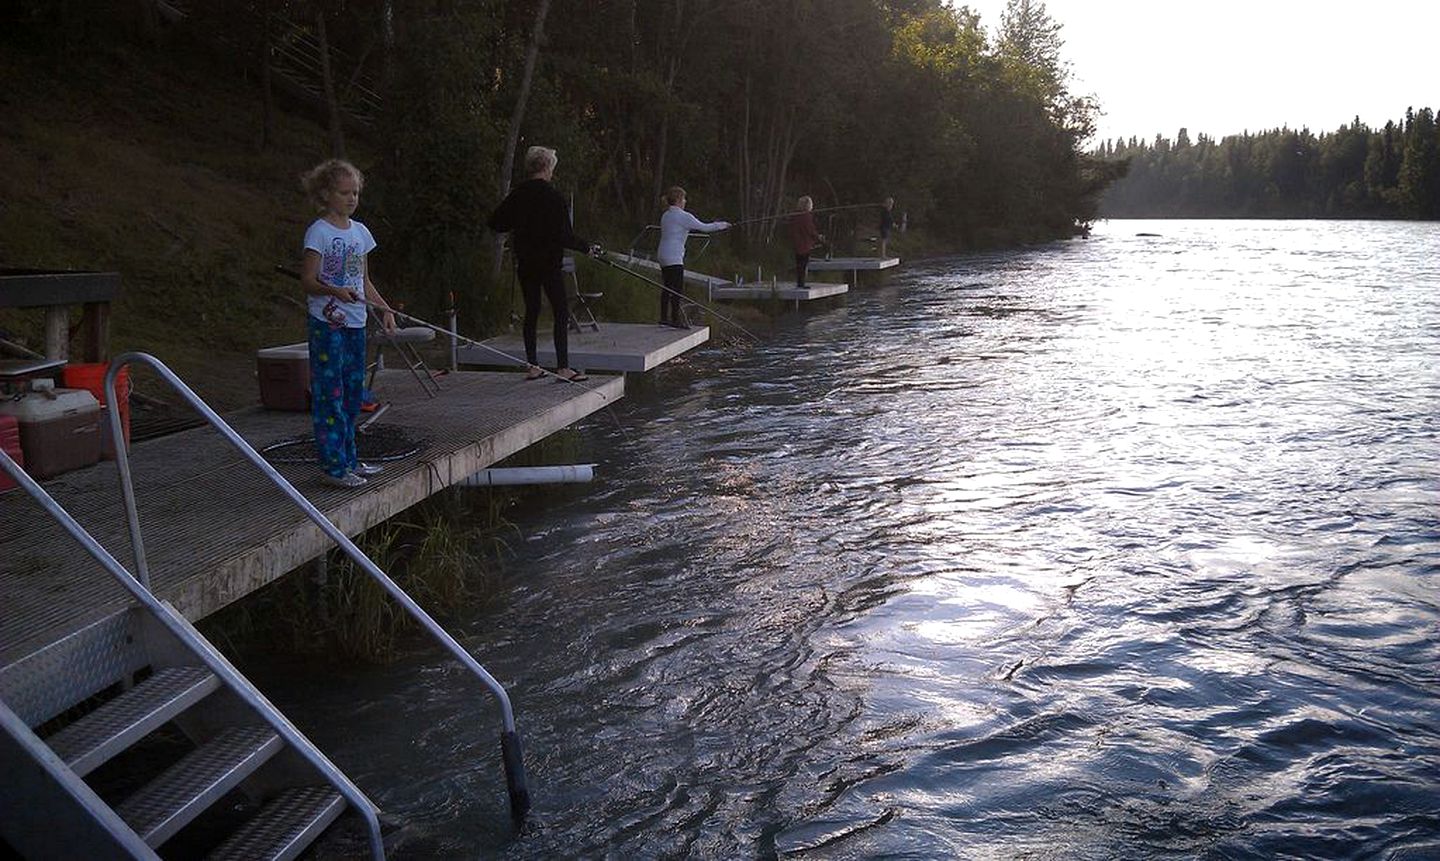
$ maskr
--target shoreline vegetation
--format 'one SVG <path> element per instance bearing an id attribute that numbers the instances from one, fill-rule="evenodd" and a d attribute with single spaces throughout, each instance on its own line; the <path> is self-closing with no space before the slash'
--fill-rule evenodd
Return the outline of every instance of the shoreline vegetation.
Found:
<path id="1" fill-rule="evenodd" d="M 345 155 L 368 173 L 360 215 L 378 235 L 377 274 L 387 294 L 421 317 L 441 321 L 454 293 L 463 335 L 486 338 L 509 327 L 519 297 L 483 223 L 507 185 L 504 167 L 531 142 L 559 149 L 558 185 L 573 203 L 577 229 L 622 252 L 660 214 L 659 190 L 681 182 L 701 216 L 747 223 L 690 255 L 695 269 L 727 277 L 784 279 L 792 262 L 781 218 L 805 194 L 821 209 L 875 203 L 819 219 L 836 256 L 874 254 L 880 200 L 893 195 L 904 230 L 891 236 L 891 251 L 913 260 L 1082 236 L 1100 215 L 1281 215 L 1343 212 L 1382 217 L 1435 211 L 1434 119 L 1428 108 L 1375 131 L 1356 124 L 1328 136 L 1282 130 L 1215 141 L 1113 142 L 1086 153 L 1098 105 L 1069 92 L 1060 29 L 1039 1 L 1013 0 L 997 23 L 934 0 L 903 4 L 842 0 L 820 6 L 783 0 L 759 7 L 714 2 L 598 4 L 456 1 L 393 14 L 388 0 L 354 0 L 342 6 L 285 2 L 198 3 L 175 19 L 145 0 L 66 4 L 22 0 L 0 13 L 0 178 L 0 267 L 117 271 L 124 292 L 112 308 L 112 349 L 155 352 L 222 413 L 255 403 L 254 350 L 305 340 L 299 293 L 275 265 L 294 265 L 309 211 L 297 185 L 299 173 L 329 155 Z M 478 598 L 502 574 L 508 509 L 547 490 L 439 496 L 362 537 L 410 585 L 445 610 Z M 301 651 L 326 643 L 378 660 L 393 654 L 405 627 L 372 589 L 334 562 L 319 592 L 306 569 L 291 573 L 266 594 L 206 621 L 218 637 L 255 643 L 282 639 L 272 623 L 287 619 Z M 582 262 L 585 289 L 603 291 L 608 320 L 652 320 L 656 298 L 645 284 Z M 332 67 L 308 97 L 298 70 L 282 61 L 322 25 Z M 0 339 L 38 350 L 40 314 L 0 308 Z M 727 312 L 760 330 L 783 304 L 760 302 Z M 511 460 L 542 463 L 575 444 L 564 434 Z M 1231 166 L 1229 192 L 1214 183 L 1217 161 Z M 136 390 L 165 397 L 141 374 Z"/>
<path id="2" fill-rule="evenodd" d="M 819 208 L 874 202 L 829 227 L 836 254 L 873 253 L 881 200 L 893 195 L 909 229 L 893 243 L 906 256 L 1037 243 L 1084 232 L 1112 169 L 1082 151 L 1097 106 L 1068 92 L 1059 28 L 1039 2 L 1013 1 L 1001 21 L 989 22 L 936 0 L 893 5 L 869 0 L 749 5 L 717 2 L 553 5 L 547 2 L 454 2 L 392 11 L 390 2 L 189 4 L 178 19 L 143 0 L 68 4 L 22 0 L 0 13 L 0 103 L 8 119 L 0 133 L 0 266 L 119 271 L 123 294 L 112 310 L 112 351 L 143 349 L 163 357 L 221 410 L 254 403 L 254 349 L 303 340 L 303 319 L 289 300 L 299 293 L 273 266 L 294 265 L 309 210 L 296 182 L 299 173 L 329 155 L 343 154 L 367 173 L 359 216 L 377 235 L 376 282 L 409 312 L 438 321 L 456 295 L 463 335 L 485 338 L 505 330 L 516 297 L 483 221 L 503 194 L 505 152 L 541 142 L 560 151 L 557 185 L 572 201 L 577 230 L 619 251 L 660 215 L 659 190 L 678 182 L 691 191 L 691 208 L 708 219 L 755 220 L 717 240 L 695 268 L 724 275 L 784 274 L 792 264 L 780 216 L 808 193 Z M 329 49 L 331 99 L 316 102 L 285 86 L 293 30 L 314 36 L 322 19 Z M 652 315 L 646 287 L 582 261 L 580 276 L 606 295 L 606 314 Z M 0 310 L 0 327 L 11 340 L 34 348 L 37 328 L 22 314 Z"/>
<path id="3" fill-rule="evenodd" d="M 692 208 L 706 218 L 747 222 L 692 257 L 696 270 L 783 280 L 793 263 L 781 219 L 806 194 L 821 208 L 875 203 L 821 223 L 837 256 L 874 254 L 881 199 L 897 199 L 892 252 L 919 257 L 1036 243 L 1083 234 L 1117 169 L 1082 151 L 1098 107 L 1068 91 L 1059 28 L 1039 1 L 1014 0 L 998 23 L 935 0 L 893 4 L 869 0 L 591 4 L 460 0 L 395 11 L 388 0 L 167 5 L 129 0 L 74 4 L 21 0 L 0 11 L 0 178 L 0 268 L 118 271 L 123 291 L 112 307 L 111 353 L 138 349 L 158 355 L 221 413 L 256 403 L 255 350 L 305 340 L 299 290 L 275 266 L 295 266 L 309 211 L 297 176 L 323 158 L 340 155 L 358 164 L 368 178 L 358 215 L 377 235 L 376 278 L 387 296 L 422 318 L 441 321 L 455 295 L 462 335 L 484 338 L 506 330 L 520 299 L 483 223 L 513 175 L 514 153 L 537 143 L 560 151 L 557 186 L 571 201 L 578 231 L 620 251 L 659 217 L 659 190 L 678 182 L 690 190 Z M 504 510 L 543 491 L 437 496 L 360 539 L 440 611 L 483 597 L 503 566 Z M 349 654 L 385 659 L 405 632 L 386 600 L 333 562 L 321 588 L 304 568 L 205 624 L 219 639 L 250 646 L 285 640 L 301 651 L 305 631 Z M 656 299 L 648 286 L 582 261 L 585 289 L 605 292 L 603 315 L 612 320 L 652 320 Z M 40 313 L 0 308 L 0 339 L 36 351 L 42 343 Z M 756 328 L 780 309 L 761 303 L 733 312 Z M 296 52 L 317 38 L 327 62 L 296 62 Z M 561 438 L 518 455 L 521 461 L 554 457 Z M 133 382 L 137 395 L 167 396 L 143 373 Z"/>

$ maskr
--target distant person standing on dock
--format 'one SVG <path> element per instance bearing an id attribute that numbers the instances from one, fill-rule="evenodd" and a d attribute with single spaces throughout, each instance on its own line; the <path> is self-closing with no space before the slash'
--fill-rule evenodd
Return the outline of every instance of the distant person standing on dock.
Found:
<path id="1" fill-rule="evenodd" d="M 366 226 L 350 217 L 357 207 L 364 178 L 358 169 L 346 161 L 331 158 L 302 176 L 302 188 L 322 214 L 305 232 L 301 282 L 307 298 L 308 351 L 311 383 L 311 410 L 318 457 L 325 483 L 350 488 L 362 486 L 382 468 L 358 461 L 354 426 L 361 408 L 366 356 L 365 330 L 370 305 L 381 310 L 383 327 L 392 332 L 397 328 L 394 315 L 369 276 L 367 256 L 377 245 Z"/>
<path id="2" fill-rule="evenodd" d="M 542 292 L 549 302 L 554 319 L 553 334 L 558 376 L 564 380 L 579 381 L 588 377 L 568 367 L 568 305 L 563 279 L 563 254 L 567 248 L 597 257 L 603 253 L 600 246 L 573 234 L 568 204 L 551 183 L 558 158 L 554 149 L 533 145 L 526 152 L 524 166 L 529 178 L 515 187 L 490 216 L 487 223 L 491 231 L 512 233 L 517 276 L 525 303 L 523 338 L 529 369 L 525 379 L 536 379 L 544 374 L 537 360 L 537 330 Z"/>
<path id="3" fill-rule="evenodd" d="M 823 237 L 819 232 L 814 219 L 812 198 L 807 195 L 799 198 L 797 202 L 798 211 L 791 216 L 788 226 L 789 234 L 795 256 L 796 289 L 804 289 L 810 254 L 823 241 Z"/>
<path id="4" fill-rule="evenodd" d="M 684 284 L 684 260 L 686 239 L 691 231 L 710 233 L 724 230 L 730 227 L 729 221 L 702 222 L 686 210 L 686 191 L 677 185 L 666 190 L 662 200 L 668 205 L 660 220 L 661 232 L 657 254 L 661 269 L 663 289 L 661 294 L 660 324 L 688 330 L 689 325 L 681 309 Z"/>
<path id="5" fill-rule="evenodd" d="M 895 202 L 893 197 L 886 197 L 883 204 L 879 225 L 879 257 L 885 260 L 888 256 L 888 240 L 894 224 L 893 209 Z"/>

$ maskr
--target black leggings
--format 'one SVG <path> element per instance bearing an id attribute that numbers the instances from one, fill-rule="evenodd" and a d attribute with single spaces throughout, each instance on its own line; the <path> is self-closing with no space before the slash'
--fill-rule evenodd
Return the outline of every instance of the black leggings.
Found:
<path id="1" fill-rule="evenodd" d="M 808 253 L 804 254 L 797 253 L 795 256 L 795 265 L 796 285 L 798 289 L 804 289 L 807 269 L 810 256 Z"/>
<path id="2" fill-rule="evenodd" d="M 530 364 L 537 365 L 537 328 L 541 307 L 541 295 L 542 291 L 549 301 L 554 319 L 553 334 L 557 367 L 562 368 L 568 367 L 568 308 L 562 270 L 557 267 L 549 270 L 534 271 L 520 270 L 518 276 L 525 305 L 523 337 L 527 359 Z"/>
<path id="3" fill-rule="evenodd" d="M 660 317 L 661 323 L 668 322 L 682 323 L 683 319 L 681 315 L 681 306 L 684 283 L 683 277 L 684 269 L 683 265 L 671 265 L 661 267 L 662 283 L 666 289 L 661 291 Z"/>

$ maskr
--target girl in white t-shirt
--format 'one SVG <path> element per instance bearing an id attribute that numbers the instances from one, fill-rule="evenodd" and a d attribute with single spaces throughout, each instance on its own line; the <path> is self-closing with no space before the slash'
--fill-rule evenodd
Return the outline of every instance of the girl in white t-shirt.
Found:
<path id="1" fill-rule="evenodd" d="M 669 206 L 660 218 L 661 233 L 657 255 L 661 268 L 663 289 L 661 295 L 660 324 L 685 329 L 690 328 L 681 311 L 681 300 L 683 296 L 685 243 L 690 231 L 715 232 L 730 228 L 729 221 L 702 222 L 685 209 L 686 191 L 676 185 L 665 192 L 662 199 Z"/>
<path id="2" fill-rule="evenodd" d="M 305 232 L 301 284 L 307 295 L 307 320 L 311 391 L 311 409 L 319 463 L 324 471 L 322 481 L 339 487 L 359 487 L 381 467 L 359 462 L 356 451 L 355 423 L 360 411 L 366 361 L 365 328 L 368 317 L 368 303 L 382 310 L 382 324 L 392 332 L 396 326 L 394 315 L 369 276 L 366 260 L 376 243 L 366 226 L 352 219 L 364 181 L 361 172 L 346 160 L 329 159 L 302 176 L 303 189 L 322 214 Z"/>

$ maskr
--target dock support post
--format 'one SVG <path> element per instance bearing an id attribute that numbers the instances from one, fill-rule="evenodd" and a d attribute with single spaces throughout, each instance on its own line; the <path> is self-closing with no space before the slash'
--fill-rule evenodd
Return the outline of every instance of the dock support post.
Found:
<path id="1" fill-rule="evenodd" d="M 49 359 L 69 359 L 69 310 L 67 306 L 61 305 L 46 306 L 45 315 L 45 356 Z"/>
<path id="2" fill-rule="evenodd" d="M 311 564 L 311 572 L 312 598 L 315 604 L 317 617 L 323 626 L 330 623 L 327 595 L 330 584 L 330 574 L 328 564 L 328 552 L 316 558 Z"/>

